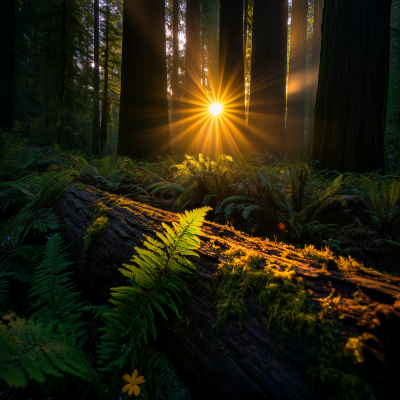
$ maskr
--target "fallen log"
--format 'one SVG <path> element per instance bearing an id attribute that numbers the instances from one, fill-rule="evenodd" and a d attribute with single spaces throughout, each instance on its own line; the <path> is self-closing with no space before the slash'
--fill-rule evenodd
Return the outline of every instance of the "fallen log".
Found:
<path id="1" fill-rule="evenodd" d="M 247 300 L 248 315 L 240 332 L 235 319 L 228 320 L 216 336 L 212 328 L 216 322 L 215 295 L 210 295 L 210 288 L 219 264 L 225 261 L 221 252 L 214 249 L 211 244 L 218 245 L 223 251 L 237 245 L 254 252 L 265 258 L 277 260 L 294 266 L 297 276 L 301 277 L 309 293 L 310 301 L 317 303 L 323 299 L 329 299 L 333 289 L 344 301 L 330 302 L 331 312 L 337 317 L 342 334 L 363 335 L 362 350 L 367 361 L 374 367 L 387 370 L 384 379 L 374 387 L 376 399 L 400 399 L 400 388 L 398 378 L 400 371 L 400 278 L 380 274 L 365 270 L 349 271 L 338 270 L 335 264 L 324 266 L 314 261 L 298 257 L 285 245 L 250 237 L 228 227 L 205 221 L 199 258 L 192 261 L 197 269 L 195 278 L 187 281 L 191 296 L 185 299 L 181 320 L 174 319 L 161 323 L 158 344 L 172 359 L 189 382 L 198 398 L 257 399 L 317 399 L 322 398 L 317 389 L 313 390 L 305 372 L 317 366 L 317 359 L 306 352 L 310 340 L 292 334 L 282 342 L 281 332 L 275 326 L 267 331 L 265 323 L 269 316 L 260 308 L 257 298 Z M 114 204 L 120 197 L 88 187 L 81 191 L 72 183 L 68 193 L 59 199 L 54 207 L 62 222 L 62 232 L 69 245 L 84 296 L 95 302 L 103 303 L 110 298 L 110 288 L 127 284 L 125 278 L 118 270 L 122 264 L 130 262 L 136 246 L 142 246 L 144 235 L 155 237 L 155 232 L 164 230 L 160 224 L 178 220 L 176 214 L 156 209 L 127 199 L 118 206 Z M 95 215 L 93 205 L 100 202 L 109 208 L 106 214 L 110 224 L 84 253 L 84 237 Z"/>

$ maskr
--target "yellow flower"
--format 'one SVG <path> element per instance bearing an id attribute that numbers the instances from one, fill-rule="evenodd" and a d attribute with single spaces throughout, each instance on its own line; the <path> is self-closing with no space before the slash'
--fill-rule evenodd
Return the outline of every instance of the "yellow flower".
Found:
<path id="1" fill-rule="evenodd" d="M 143 383 L 146 382 L 143 378 L 143 376 L 141 376 L 137 377 L 138 373 L 138 371 L 136 368 L 133 372 L 132 377 L 129 375 L 123 375 L 123 380 L 128 383 L 128 384 L 123 387 L 122 389 L 123 393 L 127 392 L 129 389 L 128 395 L 132 395 L 132 391 L 135 395 L 135 396 L 139 396 L 140 392 L 140 388 L 138 385 Z"/>

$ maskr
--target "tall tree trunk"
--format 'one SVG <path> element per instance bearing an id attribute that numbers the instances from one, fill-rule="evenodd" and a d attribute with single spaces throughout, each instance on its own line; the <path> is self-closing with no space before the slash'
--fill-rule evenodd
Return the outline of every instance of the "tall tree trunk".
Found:
<path id="1" fill-rule="evenodd" d="M 61 86 L 60 91 L 59 110 L 58 133 L 57 143 L 61 146 L 65 144 L 64 129 L 65 107 L 66 78 L 67 61 L 67 57 L 66 53 L 67 49 L 66 45 L 67 37 L 67 0 L 62 0 L 62 28 L 61 41 L 62 45 L 61 68 L 62 68 L 61 75 Z"/>
<path id="2" fill-rule="evenodd" d="M 300 150 L 304 148 L 304 131 L 305 109 L 305 91 L 306 77 L 307 21 L 308 0 L 292 0 L 292 7 L 290 45 L 289 78 L 288 88 L 287 111 L 287 151 L 289 155 L 294 155 Z"/>
<path id="3" fill-rule="evenodd" d="M 317 91 L 318 87 L 318 76 L 320 60 L 321 44 L 321 29 L 323 10 L 324 4 L 324 0 L 314 0 L 314 16 L 313 27 L 312 56 L 311 79 L 310 111 L 309 126 L 309 132 L 307 145 L 307 149 L 310 150 L 311 146 L 313 129 L 314 119 L 314 112 L 316 100 Z"/>
<path id="4" fill-rule="evenodd" d="M 104 150 L 107 144 L 108 118 L 109 111 L 108 94 L 108 81 L 109 69 L 108 65 L 109 53 L 109 24 L 110 12 L 108 2 L 107 3 L 107 7 L 105 25 L 105 36 L 104 73 L 104 86 L 103 91 L 102 114 L 100 132 L 100 141 L 99 139 L 100 146 L 99 151 L 101 157 L 104 157 Z"/>
<path id="5" fill-rule="evenodd" d="M 185 130 L 182 136 L 182 149 L 184 153 L 197 153 L 199 149 L 199 120 L 198 116 L 200 112 L 204 111 L 204 107 L 206 103 L 206 99 L 203 95 L 201 87 L 201 51 L 200 28 L 200 0 L 187 0 L 186 29 L 186 53 L 185 76 Z"/>
<path id="6" fill-rule="evenodd" d="M 207 56 L 208 64 L 207 66 L 208 70 L 208 83 L 211 94 L 212 100 L 215 101 L 218 95 L 218 66 L 219 44 L 218 29 L 219 31 L 219 9 L 218 0 L 209 0 L 211 1 L 205 2 L 203 6 L 208 8 L 205 10 L 206 24 L 206 38 Z"/>
<path id="7" fill-rule="evenodd" d="M 382 0 L 378 2 L 371 0 L 332 0 L 325 3 L 322 28 L 322 45 L 318 89 L 314 118 L 314 130 L 311 154 L 312 159 L 320 161 L 319 166 L 345 172 L 349 171 L 363 173 L 367 171 L 388 169 L 385 145 L 385 129 L 389 76 L 391 0 Z"/>
<path id="8" fill-rule="evenodd" d="M 243 43 L 243 0 L 220 0 L 220 33 L 219 56 L 219 94 L 218 99 L 223 108 L 223 115 L 219 118 L 221 137 L 217 139 L 217 152 L 224 152 L 228 154 L 235 155 L 249 151 L 251 147 L 247 137 L 245 118 L 245 97 L 244 74 Z"/>
<path id="9" fill-rule="evenodd" d="M 251 68 L 251 92 L 249 110 L 249 128 L 251 141 L 255 150 L 260 153 L 265 150 L 275 155 L 285 152 L 285 129 L 286 95 L 287 44 L 287 34 L 288 4 L 287 0 L 254 0 L 253 44 Z"/>
<path id="10" fill-rule="evenodd" d="M 2 3 L 0 7 L 1 14 L 0 27 L 0 52 L 1 56 L 0 65 L 0 127 L 10 127 L 13 125 L 14 111 L 14 96 L 15 92 L 14 83 L 15 45 L 15 0 L 2 0 Z"/>
<path id="11" fill-rule="evenodd" d="M 247 56 L 246 58 L 247 51 L 247 47 L 248 27 L 248 14 L 249 0 L 245 0 L 245 8 L 244 27 L 244 32 L 243 47 L 244 67 L 244 81 L 246 85 L 247 69 Z"/>
<path id="12" fill-rule="evenodd" d="M 134 159 L 151 157 L 171 152 L 170 132 L 168 114 L 165 33 L 165 5 L 163 0 L 126 0 L 123 5 L 123 21 L 124 25 L 122 47 L 121 88 L 119 127 L 118 154 L 129 156 Z"/>
<path id="13" fill-rule="evenodd" d="M 92 154 L 98 156 L 100 149 L 99 131 L 100 127 L 100 112 L 99 97 L 100 83 L 99 60 L 99 0 L 94 0 L 94 81 L 93 114 L 93 121 L 92 144 Z"/>
<path id="14" fill-rule="evenodd" d="M 173 24 L 173 61 L 171 81 L 172 95 L 172 107 L 171 130 L 172 146 L 174 151 L 181 154 L 182 150 L 179 141 L 179 134 L 181 129 L 180 122 L 182 116 L 180 115 L 182 111 L 181 97 L 179 81 L 179 0 L 173 0 L 173 18 L 172 16 Z"/>

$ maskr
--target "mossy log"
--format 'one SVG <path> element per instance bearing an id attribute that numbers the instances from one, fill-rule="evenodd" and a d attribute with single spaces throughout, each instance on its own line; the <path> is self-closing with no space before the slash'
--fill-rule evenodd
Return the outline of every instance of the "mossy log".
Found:
<path id="1" fill-rule="evenodd" d="M 366 270 L 344 271 L 336 270 L 335 264 L 327 269 L 317 262 L 293 256 L 283 244 L 262 240 L 211 222 L 205 222 L 199 258 L 192 260 L 197 269 L 194 279 L 187 280 L 191 296 L 185 298 L 181 320 L 175 319 L 160 323 L 157 345 L 165 351 L 179 368 L 198 398 L 255 399 L 317 399 L 322 397 L 311 385 L 305 373 L 317 365 L 316 357 L 310 357 L 306 350 L 311 340 L 290 334 L 283 342 L 279 329 L 273 327 L 267 331 L 265 323 L 269 317 L 259 306 L 258 299 L 248 299 L 248 315 L 240 332 L 235 318 L 225 323 L 217 335 L 211 330 L 216 321 L 215 295 L 210 295 L 210 287 L 219 264 L 225 261 L 222 254 L 210 246 L 210 240 L 224 251 L 236 245 L 256 252 L 262 257 L 293 264 L 297 275 L 302 278 L 309 293 L 310 301 L 316 303 L 331 294 L 334 288 L 344 301 L 331 302 L 332 311 L 338 318 L 338 325 L 343 334 L 365 335 L 362 347 L 366 360 L 379 371 L 384 368 L 387 372 L 384 379 L 375 389 L 376 399 L 400 399 L 400 388 L 398 378 L 400 370 L 400 278 L 383 275 Z M 103 303 L 110 298 L 110 288 L 126 285 L 125 278 L 118 270 L 123 263 L 129 263 L 137 246 L 142 246 L 144 235 L 155 237 L 155 231 L 163 231 L 161 224 L 177 220 L 176 214 L 160 210 L 88 187 L 81 191 L 71 184 L 68 193 L 59 199 L 54 207 L 62 222 L 62 232 L 70 249 L 84 297 L 98 303 Z M 84 237 L 95 215 L 93 204 L 100 201 L 109 209 L 105 214 L 109 221 L 108 226 L 84 253 Z M 115 206 L 115 200 L 120 200 L 120 206 Z M 361 305 L 358 300 L 361 296 L 363 300 Z"/>

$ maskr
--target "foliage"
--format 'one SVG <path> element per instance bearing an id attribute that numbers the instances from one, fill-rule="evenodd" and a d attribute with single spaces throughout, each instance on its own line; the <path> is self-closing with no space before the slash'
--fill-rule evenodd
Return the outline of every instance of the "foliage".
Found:
<path id="1" fill-rule="evenodd" d="M 3 323 L 0 326 L 0 376 L 8 385 L 16 387 L 26 387 L 31 379 L 43 384 L 49 376 L 62 377 L 65 372 L 79 377 L 98 386 L 98 377 L 83 353 L 75 344 L 75 336 L 67 331 L 62 324 L 52 323 L 44 326 L 31 320 L 17 319 L 9 321 L 7 325 Z"/>
<path id="2" fill-rule="evenodd" d="M 65 326 L 66 332 L 73 332 L 76 338 L 80 337 L 83 333 L 82 329 L 84 324 L 80 319 L 82 314 L 76 311 L 82 304 L 78 303 L 77 299 L 79 295 L 71 281 L 69 276 L 72 272 L 66 272 L 67 267 L 73 263 L 68 261 L 68 256 L 66 252 L 66 247 L 61 235 L 51 236 L 45 247 L 43 255 L 43 259 L 36 269 L 31 280 L 31 288 L 28 298 L 33 298 L 31 309 L 37 310 L 30 317 L 45 325 L 49 324 L 53 321 L 59 321 Z"/>

